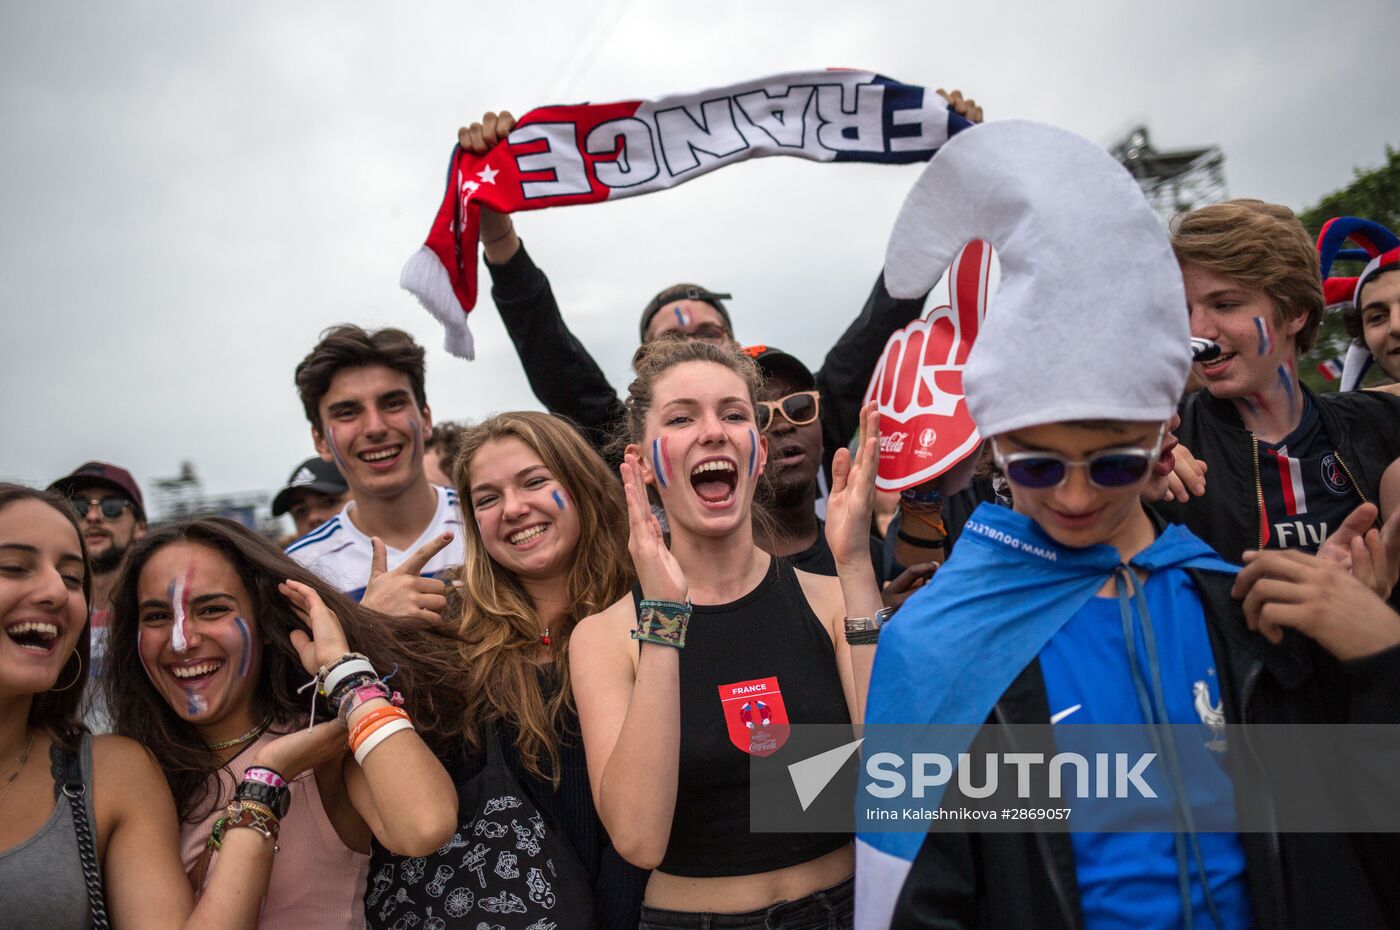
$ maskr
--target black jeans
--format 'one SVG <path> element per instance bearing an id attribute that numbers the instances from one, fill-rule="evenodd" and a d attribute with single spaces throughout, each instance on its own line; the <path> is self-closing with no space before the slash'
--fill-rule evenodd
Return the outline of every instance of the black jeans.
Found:
<path id="1" fill-rule="evenodd" d="M 639 930 L 852 930 L 854 904 L 853 877 L 840 883 L 797 900 L 782 902 L 763 909 L 740 913 L 682 912 L 654 908 L 642 905 Z"/>

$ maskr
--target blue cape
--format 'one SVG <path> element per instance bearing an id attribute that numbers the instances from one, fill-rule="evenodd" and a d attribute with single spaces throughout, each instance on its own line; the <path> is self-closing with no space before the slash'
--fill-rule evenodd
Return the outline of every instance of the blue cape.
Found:
<path id="1" fill-rule="evenodd" d="M 983 724 L 1002 694 L 1068 620 L 1086 604 L 1122 564 L 1117 548 L 1104 544 L 1078 550 L 1061 546 L 1027 517 L 1004 507 L 984 503 L 969 517 L 953 554 L 928 584 L 905 603 L 881 633 L 867 699 L 865 724 Z M 1190 568 L 1229 573 L 1239 571 L 1181 525 L 1169 525 L 1156 541 L 1127 563 L 1149 573 L 1172 568 Z M 861 840 L 884 852 L 912 862 L 924 839 L 923 832 L 860 832 Z M 951 757 L 967 749 L 966 745 L 936 747 Z M 936 808 L 940 798 L 926 795 L 926 804 Z"/>

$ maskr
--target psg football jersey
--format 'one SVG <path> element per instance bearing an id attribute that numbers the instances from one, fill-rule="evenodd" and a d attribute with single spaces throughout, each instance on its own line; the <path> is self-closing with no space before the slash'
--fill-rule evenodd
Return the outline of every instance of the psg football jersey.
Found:
<path id="1" fill-rule="evenodd" d="M 1294 548 L 1313 553 L 1362 501 L 1324 430 L 1317 409 L 1306 400 L 1303 415 L 1297 428 L 1276 445 L 1258 441 L 1259 476 L 1263 502 L 1262 527 L 1263 545 L 1268 548 Z"/>

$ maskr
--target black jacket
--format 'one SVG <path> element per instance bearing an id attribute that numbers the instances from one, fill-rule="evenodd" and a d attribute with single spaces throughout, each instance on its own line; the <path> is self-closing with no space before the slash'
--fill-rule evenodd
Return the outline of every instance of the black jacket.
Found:
<path id="1" fill-rule="evenodd" d="M 549 412 L 568 418 L 578 426 L 593 447 L 615 466 L 620 460 L 607 451 L 625 421 L 625 407 L 594 359 L 564 323 L 546 275 L 534 264 L 523 246 L 503 265 L 486 264 L 493 280 L 492 295 L 535 395 Z M 823 470 L 828 474 L 833 455 L 857 433 L 860 408 L 871 376 L 890 335 L 919 316 L 924 300 L 897 300 L 888 294 L 881 274 L 861 312 L 832 347 L 815 376 L 817 389 L 821 392 L 821 422 L 823 433 Z"/>
<path id="2" fill-rule="evenodd" d="M 1230 401 L 1216 398 L 1204 389 L 1185 399 L 1180 409 L 1182 421 L 1175 434 L 1194 456 L 1208 463 L 1205 494 L 1182 503 L 1157 504 L 1156 510 L 1170 521 L 1183 524 L 1230 562 L 1240 563 L 1244 550 L 1261 548 L 1262 531 L 1260 511 L 1262 496 L 1255 442 Z M 1379 483 L 1385 468 L 1400 457 L 1400 397 L 1380 392 L 1358 391 L 1318 396 L 1303 387 L 1304 393 L 1317 408 L 1326 435 L 1363 500 L 1379 504 Z"/>
<path id="3" fill-rule="evenodd" d="M 1188 571 L 1202 598 L 1227 723 L 1400 723 L 1400 647 L 1355 662 L 1339 662 L 1307 638 L 1291 633 L 1277 648 L 1247 629 L 1239 603 L 1230 597 L 1231 576 Z M 933 832 L 926 838 L 897 901 L 892 924 L 894 930 L 1059 928 L 1074 930 L 1083 926 L 1071 839 L 1069 833 L 995 833 L 965 834 Z M 1241 833 L 1256 928 L 1262 930 L 1400 927 L 1400 862 L 1396 838 L 1386 835 Z M 1043 677 L 1038 660 L 1027 667 L 1001 697 L 988 722 L 1017 724 L 1048 723 L 1050 711 Z M 1236 793 L 1236 805 L 1265 811 L 1272 799 Z M 950 784 L 943 807 L 984 802 L 970 802 Z M 1230 763 L 1235 767 L 1252 765 L 1249 753 L 1231 750 Z"/>

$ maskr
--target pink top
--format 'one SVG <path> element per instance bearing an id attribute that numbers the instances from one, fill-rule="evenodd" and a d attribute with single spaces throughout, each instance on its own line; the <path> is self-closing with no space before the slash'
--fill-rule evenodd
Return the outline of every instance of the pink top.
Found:
<path id="1" fill-rule="evenodd" d="M 259 930 L 307 930 L 313 928 L 360 930 L 366 925 L 362 905 L 370 858 L 346 847 L 329 821 L 316 786 L 314 771 L 309 771 L 290 782 L 291 802 L 287 818 L 282 822 L 268 891 L 263 901 L 258 926 Z M 214 822 L 225 812 L 221 806 L 200 823 L 182 825 L 181 842 L 184 867 L 189 872 L 203 852 Z M 276 734 L 266 733 L 231 760 L 228 767 L 241 779 L 245 768 L 252 763 L 255 749 L 274 739 Z M 226 770 L 217 773 L 223 785 L 226 804 L 237 784 Z"/>

